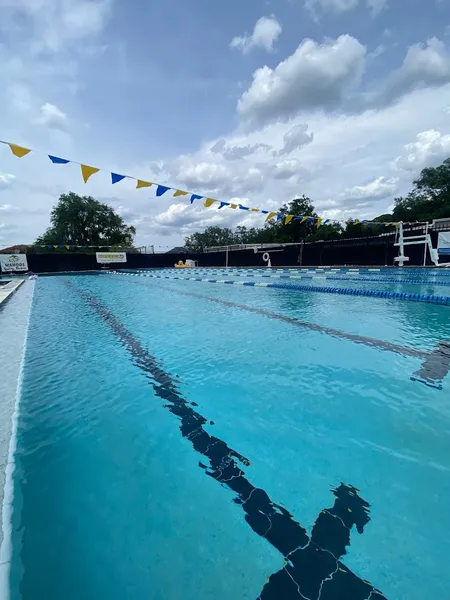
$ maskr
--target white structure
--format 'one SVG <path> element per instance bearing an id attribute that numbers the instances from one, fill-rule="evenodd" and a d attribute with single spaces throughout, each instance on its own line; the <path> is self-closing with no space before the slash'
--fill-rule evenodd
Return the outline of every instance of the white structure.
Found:
<path id="1" fill-rule="evenodd" d="M 439 263 L 439 255 L 437 249 L 433 248 L 431 237 L 429 233 L 429 223 L 417 224 L 423 227 L 424 231 L 424 234 L 404 237 L 403 222 L 400 222 L 396 227 L 396 240 L 393 245 L 399 247 L 399 255 L 394 258 L 394 262 L 398 263 L 398 266 L 403 267 L 405 263 L 409 261 L 409 257 L 404 254 L 404 247 L 408 245 L 424 244 L 424 254 L 423 265 L 426 266 L 427 250 L 428 247 L 431 260 L 436 267 L 450 267 L 450 263 Z"/>

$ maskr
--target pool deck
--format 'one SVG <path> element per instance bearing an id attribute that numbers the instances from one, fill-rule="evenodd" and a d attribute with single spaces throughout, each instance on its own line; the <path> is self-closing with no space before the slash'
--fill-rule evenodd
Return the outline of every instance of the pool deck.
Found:
<path id="1" fill-rule="evenodd" d="M 7 283 L 6 285 L 0 286 L 0 305 L 10 297 L 19 287 L 24 281 L 24 279 L 16 279 Z"/>

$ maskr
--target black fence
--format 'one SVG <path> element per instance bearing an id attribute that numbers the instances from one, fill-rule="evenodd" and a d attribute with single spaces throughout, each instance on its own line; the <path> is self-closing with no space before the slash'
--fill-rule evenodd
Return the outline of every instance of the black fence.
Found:
<path id="1" fill-rule="evenodd" d="M 398 255 L 398 248 L 394 246 L 394 235 L 374 237 L 307 243 L 282 247 L 232 250 L 228 252 L 228 266 L 249 267 L 262 267 L 267 265 L 263 258 L 265 253 L 269 254 L 272 266 L 353 266 L 394 266 L 394 257 Z M 225 251 L 193 254 L 189 253 L 151 254 L 127 253 L 127 263 L 110 264 L 112 268 L 130 268 L 135 269 L 172 267 L 180 260 L 193 259 L 202 267 L 226 267 L 227 256 Z M 96 255 L 87 253 L 56 253 L 32 253 L 27 255 L 29 270 L 36 273 L 53 273 L 67 271 L 92 271 L 107 267 L 96 262 Z M 408 266 L 423 266 L 424 244 L 406 246 L 405 254 L 409 257 Z M 437 244 L 437 233 L 431 233 L 434 248 Z M 426 265 L 432 265 L 428 251 Z"/>

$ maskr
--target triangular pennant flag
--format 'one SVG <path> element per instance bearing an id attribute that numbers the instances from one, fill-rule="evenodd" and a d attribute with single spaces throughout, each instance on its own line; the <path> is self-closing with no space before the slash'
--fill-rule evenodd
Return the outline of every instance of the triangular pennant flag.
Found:
<path id="1" fill-rule="evenodd" d="M 229 206 L 229 207 L 233 209 L 237 209 L 237 204 L 230 203 Z"/>
<path id="2" fill-rule="evenodd" d="M 48 155 L 49 159 L 55 164 L 68 164 L 70 161 L 66 159 L 65 159 L 50 155 Z"/>
<path id="3" fill-rule="evenodd" d="M 266 222 L 270 220 L 278 214 L 275 212 L 269 212 L 268 215 L 265 220 Z"/>
<path id="4" fill-rule="evenodd" d="M 251 209 L 250 207 L 249 212 L 260 212 L 260 209 L 252 208 Z M 263 212 L 262 210 L 261 212 Z"/>
<path id="5" fill-rule="evenodd" d="M 278 213 L 277 216 L 277 221 L 278 221 L 282 220 L 284 215 L 282 213 Z"/>
<path id="6" fill-rule="evenodd" d="M 191 196 L 190 203 L 192 204 L 195 200 L 203 198 L 203 196 L 195 194 L 192 194 Z"/>
<path id="7" fill-rule="evenodd" d="M 41 248 L 46 248 L 46 245 L 40 245 Z"/>
<path id="8" fill-rule="evenodd" d="M 112 183 L 113 184 L 117 183 L 123 180 L 126 176 L 114 173 L 111 173 L 111 177 Z"/>
<path id="9" fill-rule="evenodd" d="M 180 190 L 176 190 L 174 194 L 173 193 L 173 197 L 182 196 L 188 195 L 188 192 L 187 192 Z"/>
<path id="10" fill-rule="evenodd" d="M 204 201 L 204 205 L 207 209 L 209 207 L 216 202 L 218 202 L 214 199 L 210 198 L 206 198 L 205 203 Z"/>
<path id="11" fill-rule="evenodd" d="M 66 246 L 64 244 L 60 244 L 59 247 L 59 248 L 63 248 Z"/>
<path id="12" fill-rule="evenodd" d="M 324 219 L 322 225 L 324 225 L 328 223 L 329 219 Z"/>
<path id="13" fill-rule="evenodd" d="M 151 187 L 153 184 L 150 182 L 138 179 L 137 181 L 136 188 L 137 189 L 145 187 Z"/>
<path id="14" fill-rule="evenodd" d="M 239 209 L 248 211 L 250 209 L 247 207 L 243 206 L 240 204 L 238 205 Z"/>
<path id="15" fill-rule="evenodd" d="M 66 245 L 65 247 L 68 251 L 70 249 L 70 245 Z"/>
<path id="16" fill-rule="evenodd" d="M 317 227 L 318 229 L 321 225 L 323 221 L 323 218 L 319 218 L 320 219 L 317 219 Z"/>
<path id="17" fill-rule="evenodd" d="M 306 222 L 308 223 L 313 222 L 315 221 L 314 217 L 307 217 Z"/>
<path id="18" fill-rule="evenodd" d="M 161 196 L 166 192 L 172 188 L 166 186 L 160 185 L 158 185 L 157 188 L 156 192 L 156 196 Z"/>
<path id="19" fill-rule="evenodd" d="M 99 168 L 92 167 L 87 165 L 81 164 L 80 167 L 81 167 L 81 171 L 84 182 L 87 183 L 87 182 L 91 176 L 99 171 Z"/>
<path id="20" fill-rule="evenodd" d="M 301 223 L 303 223 L 309 218 L 305 216 L 306 217 L 301 217 Z"/>
<path id="21" fill-rule="evenodd" d="M 12 152 L 15 156 L 20 158 L 25 156 L 26 155 L 31 152 L 31 150 L 11 143 L 8 143 L 9 146 Z"/>
<path id="22" fill-rule="evenodd" d="M 220 209 L 226 206 L 229 206 L 229 203 L 221 201 L 219 206 L 218 208 Z"/>
<path id="23" fill-rule="evenodd" d="M 47 249 L 51 249 L 53 247 L 49 244 L 47 244 L 46 247 Z"/>
<path id="24" fill-rule="evenodd" d="M 286 225 L 290 223 L 294 216 L 292 215 L 287 215 L 285 219 L 285 223 Z"/>
<path id="25" fill-rule="evenodd" d="M 53 245 L 53 249 L 54 247 L 55 249 L 59 247 L 59 245 Z"/>
<path id="26" fill-rule="evenodd" d="M 261 214 L 269 214 L 269 211 L 265 210 L 261 210 L 261 212 L 260 210 Z"/>

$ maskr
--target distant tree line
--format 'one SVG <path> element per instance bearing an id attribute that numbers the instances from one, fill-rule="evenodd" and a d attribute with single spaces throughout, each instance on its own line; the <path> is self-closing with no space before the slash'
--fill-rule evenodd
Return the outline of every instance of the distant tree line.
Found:
<path id="1" fill-rule="evenodd" d="M 254 227 L 250 228 L 239 226 L 234 230 L 213 226 L 207 227 L 204 232 L 197 232 L 185 238 L 185 249 L 194 252 L 206 247 L 258 243 L 287 243 L 380 235 L 379 234 L 386 231 L 386 226 L 368 225 L 350 219 L 344 225 L 333 223 L 322 225 L 318 228 L 315 223 L 303 223 L 299 220 L 293 220 L 285 225 L 283 221 L 271 220 L 262 227 Z M 395 206 L 392 213 L 383 214 L 373 219 L 374 222 L 384 223 L 392 221 L 425 222 L 440 218 L 450 217 L 450 157 L 437 167 L 430 167 L 423 169 L 418 179 L 413 182 L 413 190 L 405 197 L 394 198 Z M 303 195 L 282 206 L 278 213 L 318 217 L 310 198 Z"/>

